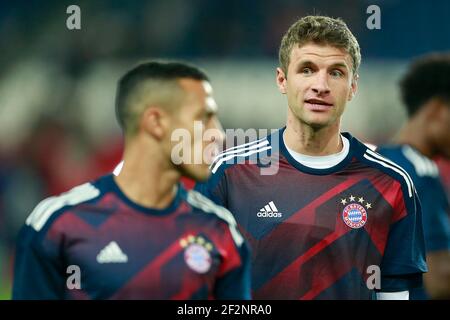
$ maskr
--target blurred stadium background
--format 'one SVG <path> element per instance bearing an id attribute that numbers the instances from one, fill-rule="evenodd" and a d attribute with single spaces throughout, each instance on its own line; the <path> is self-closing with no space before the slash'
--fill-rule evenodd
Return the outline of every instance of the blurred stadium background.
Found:
<path id="1" fill-rule="evenodd" d="M 113 105 L 116 80 L 125 70 L 139 61 L 151 58 L 171 58 L 188 60 L 204 68 L 211 77 L 220 110 L 220 117 L 225 128 L 277 128 L 283 126 L 287 105 L 275 86 L 278 47 L 282 35 L 297 18 L 314 13 L 343 18 L 360 41 L 363 59 L 357 97 L 349 106 L 344 118 L 344 128 L 363 140 L 376 144 L 386 142 L 394 137 L 405 117 L 398 94 L 397 83 L 408 62 L 418 55 L 434 51 L 448 51 L 450 47 L 449 0 L 424 1 L 389 0 L 381 1 L 351 0 L 334 1 L 290 0 L 267 1 L 253 0 L 230 0 L 76 1 L 0 1 L 0 299 L 9 299 L 14 245 L 18 229 L 34 206 L 44 197 L 64 191 L 75 185 L 110 171 L 121 158 L 122 144 L 119 128 L 114 118 Z M 76 3 L 81 9 L 81 30 L 67 30 L 66 25 L 66 7 Z M 377 4 L 381 10 L 381 30 L 369 30 L 366 26 L 367 6 Z M 448 164 L 445 179 L 450 182 Z"/>

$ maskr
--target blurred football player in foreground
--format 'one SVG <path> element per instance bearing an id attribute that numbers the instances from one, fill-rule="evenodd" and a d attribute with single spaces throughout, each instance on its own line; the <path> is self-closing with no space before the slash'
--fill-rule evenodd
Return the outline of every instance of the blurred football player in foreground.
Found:
<path id="1" fill-rule="evenodd" d="M 119 81 L 116 99 L 116 114 L 125 136 L 124 165 L 118 177 L 111 174 L 77 187 L 63 194 L 46 199 L 37 206 L 28 218 L 19 236 L 15 265 L 13 291 L 13 299 L 250 299 L 250 288 L 248 248 L 236 227 L 236 222 L 229 211 L 216 205 L 195 191 L 186 191 L 179 182 L 181 174 L 197 180 L 206 180 L 209 175 L 207 159 L 202 159 L 203 150 L 213 143 L 214 135 L 207 139 L 194 133 L 196 125 L 204 129 L 218 129 L 217 110 L 208 78 L 201 70 L 186 64 L 174 62 L 150 62 L 139 65 L 125 74 Z M 181 148 L 175 136 L 188 136 Z M 196 152 L 200 152 L 200 161 L 190 161 L 199 156 Z"/>

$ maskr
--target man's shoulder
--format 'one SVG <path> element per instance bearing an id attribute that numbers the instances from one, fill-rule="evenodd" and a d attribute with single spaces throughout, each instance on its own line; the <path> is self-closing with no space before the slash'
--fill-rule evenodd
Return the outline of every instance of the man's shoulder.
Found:
<path id="1" fill-rule="evenodd" d="M 439 171 L 437 164 L 432 160 L 424 156 L 408 145 L 387 145 L 385 146 L 381 146 L 377 151 L 399 165 L 407 171 L 418 189 L 420 185 L 440 184 Z"/>
<path id="2" fill-rule="evenodd" d="M 34 229 L 34 231 L 39 232 L 43 229 L 48 227 L 58 218 L 75 207 L 89 202 L 101 196 L 101 191 L 98 185 L 100 179 L 93 182 L 87 182 L 79 185 L 61 194 L 49 197 L 41 201 L 33 210 L 26 220 L 25 225 Z"/>
<path id="3" fill-rule="evenodd" d="M 380 153 L 379 150 L 386 150 L 383 148 L 374 148 L 366 145 L 359 141 L 358 141 L 360 145 L 359 160 L 369 167 L 376 171 L 380 174 L 389 177 L 394 181 L 398 182 L 399 185 L 407 191 L 408 197 L 413 197 L 415 190 L 414 183 L 409 172 L 405 169 L 403 165 L 397 161 L 393 161 L 390 157 L 386 156 L 387 151 Z"/>
<path id="4" fill-rule="evenodd" d="M 188 190 L 186 196 L 186 200 L 194 209 L 194 211 L 203 215 L 206 217 L 220 221 L 220 223 L 225 223 L 229 228 L 232 236 L 237 246 L 241 246 L 244 240 L 243 239 L 237 228 L 237 223 L 233 215 L 229 210 L 224 207 L 217 204 L 200 193 L 194 190 Z"/>
<path id="5" fill-rule="evenodd" d="M 251 164 L 251 160 L 256 160 L 260 155 L 264 154 L 264 155 L 272 149 L 272 144 L 273 134 L 253 141 L 228 148 L 218 154 L 212 162 L 210 167 L 212 174 L 216 174 L 218 172 L 222 172 L 227 169 L 234 166 L 239 165 L 246 165 Z"/>

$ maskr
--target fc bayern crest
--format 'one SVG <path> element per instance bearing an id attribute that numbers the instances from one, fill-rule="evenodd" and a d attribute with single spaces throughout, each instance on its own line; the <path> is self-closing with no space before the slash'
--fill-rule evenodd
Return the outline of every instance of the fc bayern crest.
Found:
<path id="1" fill-rule="evenodd" d="M 350 195 L 347 199 L 347 197 L 341 199 L 340 203 L 345 206 L 342 212 L 342 218 L 346 225 L 351 228 L 356 229 L 363 227 L 366 223 L 368 219 L 368 214 L 367 210 L 372 209 L 372 203 L 368 202 L 363 196 L 358 196 Z"/>
<path id="2" fill-rule="evenodd" d="M 203 246 L 198 244 L 190 244 L 186 249 L 184 254 L 184 258 L 186 263 L 190 268 L 198 273 L 202 274 L 207 272 L 210 270 L 212 261 L 211 256 L 207 249 Z"/>
<path id="3" fill-rule="evenodd" d="M 367 220 L 367 212 L 365 208 L 361 205 L 357 203 L 351 203 L 344 208 L 342 215 L 344 221 L 346 225 L 352 228 L 357 229 L 362 227 L 366 224 Z"/>
<path id="4" fill-rule="evenodd" d="M 180 245 L 184 250 L 184 259 L 188 267 L 194 271 L 201 274 L 206 273 L 211 269 L 212 261 L 211 253 L 214 247 L 212 243 L 208 241 L 204 238 L 199 236 L 190 235 L 186 237 L 179 240 Z"/>

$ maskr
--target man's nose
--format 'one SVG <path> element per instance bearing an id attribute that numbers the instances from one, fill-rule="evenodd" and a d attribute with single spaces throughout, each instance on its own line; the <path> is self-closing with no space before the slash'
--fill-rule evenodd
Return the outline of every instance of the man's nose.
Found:
<path id="1" fill-rule="evenodd" d="M 326 95 L 330 93 L 330 89 L 328 84 L 327 73 L 325 72 L 319 72 L 315 78 L 314 82 L 312 86 L 312 89 L 316 94 L 321 95 Z"/>

